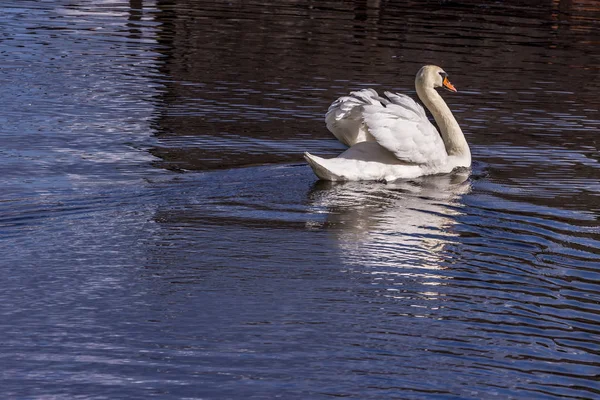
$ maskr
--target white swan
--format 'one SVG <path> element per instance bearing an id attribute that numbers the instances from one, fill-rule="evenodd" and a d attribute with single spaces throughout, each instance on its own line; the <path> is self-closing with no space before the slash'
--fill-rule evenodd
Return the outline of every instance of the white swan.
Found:
<path id="1" fill-rule="evenodd" d="M 446 72 L 438 66 L 429 65 L 421 68 L 416 76 L 415 83 L 417 94 L 433 116 L 441 132 L 441 136 L 436 128 L 428 119 L 422 106 L 406 95 L 385 92 L 385 96 L 379 96 L 374 89 L 364 89 L 339 98 L 330 106 L 325 118 L 328 128 L 338 140 L 351 147 L 336 158 L 326 159 L 306 153 L 305 158 L 317 176 L 323 180 L 336 181 L 382 180 L 389 181 L 414 178 L 420 176 L 452 172 L 455 167 L 471 167 L 471 156 L 469 146 L 454 116 L 435 88 L 443 87 L 453 92 L 457 91 L 449 81 Z"/>

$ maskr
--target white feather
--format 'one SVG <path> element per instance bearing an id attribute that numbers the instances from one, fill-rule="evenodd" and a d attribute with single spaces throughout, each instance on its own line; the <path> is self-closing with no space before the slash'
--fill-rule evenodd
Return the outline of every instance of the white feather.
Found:
<path id="1" fill-rule="evenodd" d="M 331 104 L 326 115 L 325 119 L 327 127 L 339 141 L 349 146 L 364 141 L 373 140 L 363 122 L 363 111 L 365 105 L 383 104 L 381 102 L 389 103 L 389 100 L 379 96 L 375 90 L 371 89 L 364 89 L 359 91 L 351 92 L 349 96 L 344 96 L 339 98 Z"/>
<path id="2" fill-rule="evenodd" d="M 392 103 L 386 106 L 375 104 L 368 105 L 363 107 L 363 119 L 369 132 L 380 145 L 394 154 L 400 160 L 413 164 L 439 165 L 445 163 L 448 157 L 444 143 L 437 129 L 428 119 L 423 108 L 408 96 L 386 92 Z"/>

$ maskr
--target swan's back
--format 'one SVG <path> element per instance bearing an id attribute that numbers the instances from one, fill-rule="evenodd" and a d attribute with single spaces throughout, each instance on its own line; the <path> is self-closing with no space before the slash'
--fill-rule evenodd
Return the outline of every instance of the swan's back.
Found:
<path id="1" fill-rule="evenodd" d="M 389 92 L 385 92 L 385 96 L 380 96 L 374 89 L 364 89 L 359 91 L 351 92 L 349 96 L 340 97 L 330 106 L 326 116 L 327 127 L 340 141 L 350 147 L 358 143 L 366 141 L 376 141 L 383 147 L 394 154 L 398 160 L 412 164 L 428 164 L 433 165 L 442 163 L 446 161 L 447 155 L 443 142 L 437 130 L 428 119 L 424 108 L 408 96 Z"/>
<path id="2" fill-rule="evenodd" d="M 446 163 L 448 156 L 444 143 L 436 127 L 429 121 L 423 107 L 408 96 L 389 92 L 385 92 L 385 96 L 391 101 L 387 106 L 368 105 L 363 108 L 363 120 L 369 133 L 378 144 L 392 153 L 399 160 L 411 164 L 435 166 Z"/>

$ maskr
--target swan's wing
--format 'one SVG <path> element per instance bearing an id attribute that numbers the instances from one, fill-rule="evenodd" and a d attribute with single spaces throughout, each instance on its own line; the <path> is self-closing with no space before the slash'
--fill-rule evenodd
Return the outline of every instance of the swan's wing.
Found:
<path id="1" fill-rule="evenodd" d="M 363 110 L 363 119 L 370 133 L 380 145 L 393 153 L 399 160 L 414 164 L 424 164 L 437 165 L 445 162 L 448 157 L 443 140 L 435 127 L 428 119 L 423 108 L 408 96 L 386 92 L 386 96 L 390 99 L 390 104 L 384 106 L 380 104 L 364 105 Z"/>
<path id="2" fill-rule="evenodd" d="M 378 95 L 376 91 L 372 89 L 364 89 L 359 91 L 351 92 L 349 96 L 344 96 L 339 98 L 331 104 L 326 115 L 325 120 L 328 128 L 334 135 L 337 139 L 348 146 L 367 140 L 368 134 L 363 122 L 363 107 L 366 105 L 375 105 L 390 104 L 389 100 Z"/>

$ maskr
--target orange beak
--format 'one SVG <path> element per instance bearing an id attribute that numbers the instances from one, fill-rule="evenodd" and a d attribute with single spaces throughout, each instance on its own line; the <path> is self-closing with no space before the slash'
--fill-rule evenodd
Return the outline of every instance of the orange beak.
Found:
<path id="1" fill-rule="evenodd" d="M 457 92 L 457 90 L 453 85 L 448 79 L 447 77 L 444 77 L 443 84 L 444 88 L 452 92 Z"/>

